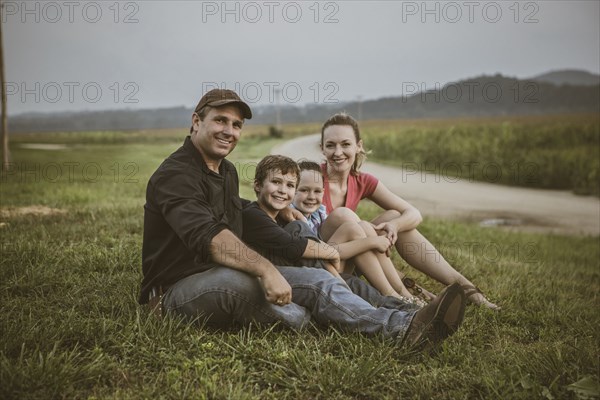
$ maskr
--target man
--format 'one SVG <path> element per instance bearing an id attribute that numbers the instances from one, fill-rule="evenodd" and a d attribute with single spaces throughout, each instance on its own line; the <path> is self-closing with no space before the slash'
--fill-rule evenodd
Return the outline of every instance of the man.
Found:
<path id="1" fill-rule="evenodd" d="M 253 117 L 250 108 L 234 91 L 215 89 L 202 96 L 192 116 L 191 134 L 180 148 L 163 162 L 148 183 L 144 222 L 144 239 L 142 252 L 144 277 L 139 300 L 141 304 L 159 302 L 163 311 L 192 318 L 201 317 L 210 325 L 227 326 L 252 322 L 273 323 L 278 321 L 294 329 L 301 329 L 312 316 L 318 323 L 335 325 L 341 329 L 381 335 L 412 345 L 429 342 L 437 343 L 456 330 L 462 319 L 464 311 L 464 294 L 458 285 L 451 286 L 431 304 L 418 312 L 375 308 L 350 292 L 347 286 L 327 272 L 303 267 L 277 267 L 248 247 L 239 238 L 242 232 L 241 201 L 239 197 L 237 171 L 225 157 L 236 147 L 245 120 Z"/>
<path id="2" fill-rule="evenodd" d="M 145 209 L 142 257 L 144 276 L 139 303 L 161 300 L 160 308 L 190 317 L 209 316 L 211 324 L 224 326 L 235 322 L 246 323 L 253 321 L 268 323 L 280 321 L 293 328 L 301 328 L 310 318 L 305 309 L 291 302 L 291 288 L 273 265 L 248 248 L 238 239 L 242 232 L 241 212 L 242 204 L 239 197 L 238 178 L 234 165 L 224 158 L 236 147 L 245 118 L 252 118 L 251 110 L 234 92 L 227 90 L 213 90 L 202 97 L 192 116 L 191 135 L 186 138 L 183 146 L 163 162 L 148 183 Z"/>

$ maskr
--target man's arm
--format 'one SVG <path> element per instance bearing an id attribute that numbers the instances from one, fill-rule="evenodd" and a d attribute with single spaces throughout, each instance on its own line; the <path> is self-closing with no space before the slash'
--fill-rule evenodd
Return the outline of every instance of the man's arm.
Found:
<path id="1" fill-rule="evenodd" d="M 173 174 L 161 180 L 160 184 L 153 186 L 152 191 L 158 208 L 167 222 L 187 248 L 198 256 L 205 262 L 210 260 L 228 267 L 243 271 L 259 278 L 268 301 L 277 304 L 288 304 L 291 300 L 291 287 L 272 264 L 250 249 L 231 232 L 226 224 L 216 219 L 212 213 L 212 207 L 203 190 L 198 185 L 197 180 L 183 174 Z"/>
<path id="2" fill-rule="evenodd" d="M 265 292 L 266 299 L 271 303 L 281 305 L 290 303 L 292 299 L 291 287 L 285 279 L 271 263 L 259 254 L 247 246 L 240 240 L 230 230 L 223 230 L 212 238 L 210 249 L 211 257 L 215 262 L 234 269 L 245 272 L 258 277 Z"/>

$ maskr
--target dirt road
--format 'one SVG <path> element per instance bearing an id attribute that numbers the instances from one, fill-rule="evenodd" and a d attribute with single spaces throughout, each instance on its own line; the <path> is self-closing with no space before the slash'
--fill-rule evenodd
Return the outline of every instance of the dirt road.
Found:
<path id="1" fill-rule="evenodd" d="M 424 216 L 460 219 L 479 222 L 483 225 L 496 226 L 506 229 L 567 234 L 600 235 L 600 198 L 579 196 L 566 191 L 519 188 L 457 179 L 457 178 L 403 169 L 368 162 L 363 165 L 362 170 L 374 174 L 391 190 L 405 199 L 418 208 Z M 272 149 L 271 153 L 287 155 L 297 160 L 303 158 L 318 161 L 324 160 L 319 148 L 319 134 L 306 136 L 288 141 Z"/>

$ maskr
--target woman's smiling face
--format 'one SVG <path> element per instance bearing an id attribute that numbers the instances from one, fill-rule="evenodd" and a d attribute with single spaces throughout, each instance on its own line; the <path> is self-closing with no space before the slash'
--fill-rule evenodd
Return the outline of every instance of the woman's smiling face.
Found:
<path id="1" fill-rule="evenodd" d="M 352 127 L 348 125 L 331 125 L 326 128 L 323 133 L 322 153 L 326 158 L 328 165 L 332 167 L 336 172 L 341 172 L 350 171 L 355 161 L 357 155 L 362 149 L 362 140 L 357 143 L 354 132 Z"/>

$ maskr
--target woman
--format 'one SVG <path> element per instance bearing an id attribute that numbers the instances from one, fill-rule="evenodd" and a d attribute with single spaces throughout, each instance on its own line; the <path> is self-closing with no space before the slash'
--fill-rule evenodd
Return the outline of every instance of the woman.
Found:
<path id="1" fill-rule="evenodd" d="M 325 224 L 321 228 L 321 234 L 327 242 L 341 226 L 349 222 L 360 224 L 366 235 L 371 236 L 380 233 L 385 234 L 406 262 L 432 278 L 446 285 L 457 282 L 462 286 L 466 296 L 471 302 L 497 311 L 501 308 L 491 302 L 467 279 L 452 267 L 435 248 L 416 228 L 423 221 L 420 212 L 413 206 L 392 192 L 372 175 L 358 172 L 365 155 L 357 122 L 350 116 L 344 113 L 333 115 L 324 124 L 321 131 L 321 148 L 327 163 L 322 165 L 325 184 L 324 203 L 329 214 Z M 361 222 L 354 212 L 362 198 L 369 199 L 386 211 L 367 224 Z"/>

